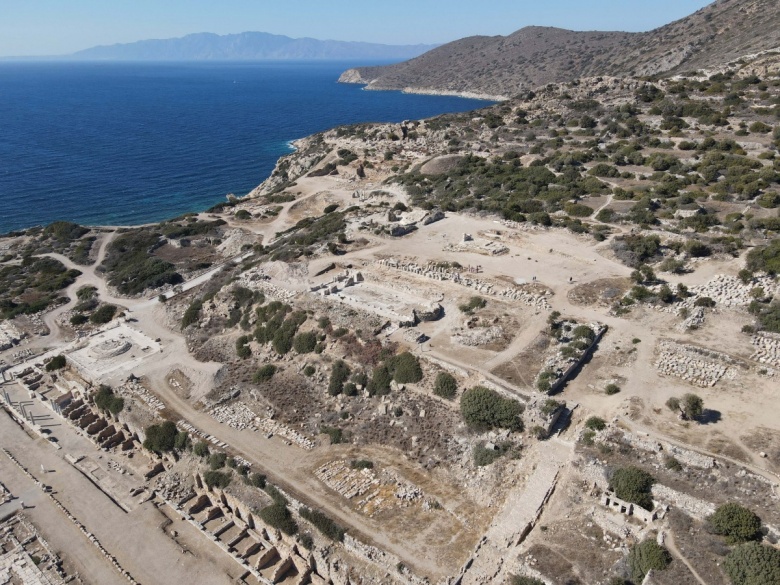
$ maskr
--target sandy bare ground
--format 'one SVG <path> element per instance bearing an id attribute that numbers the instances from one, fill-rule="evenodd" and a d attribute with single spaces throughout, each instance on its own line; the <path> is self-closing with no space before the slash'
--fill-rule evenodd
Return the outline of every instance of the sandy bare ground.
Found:
<path id="1" fill-rule="evenodd" d="M 61 502 L 101 543 L 137 581 L 147 584 L 190 582 L 229 583 L 233 582 L 214 557 L 199 558 L 199 554 L 187 554 L 159 529 L 166 518 L 149 502 L 128 513 L 116 505 L 64 459 L 62 451 L 56 453 L 47 441 L 31 439 L 5 412 L 0 412 L 0 442 L 38 479 L 51 486 Z M 118 584 L 127 582 L 76 527 L 26 475 L 4 455 L 0 453 L 0 474 L 9 490 L 26 503 L 25 512 L 42 531 L 55 549 L 62 551 L 88 583 Z M 241 572 L 236 564 L 234 578 Z M 204 548 L 208 549 L 210 543 L 204 542 Z M 41 473 L 41 466 L 45 467 L 46 473 Z"/>

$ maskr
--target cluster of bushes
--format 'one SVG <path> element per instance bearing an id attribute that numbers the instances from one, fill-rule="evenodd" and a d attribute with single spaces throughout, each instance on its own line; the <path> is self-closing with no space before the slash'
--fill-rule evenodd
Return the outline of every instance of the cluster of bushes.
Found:
<path id="1" fill-rule="evenodd" d="M 57 355 L 49 360 L 46 364 L 45 369 L 48 372 L 56 371 L 62 369 L 67 365 L 67 361 L 64 355 Z"/>
<path id="2" fill-rule="evenodd" d="M 118 309 L 116 306 L 109 304 L 105 304 L 101 306 L 91 315 L 89 319 L 91 323 L 98 325 L 109 323 L 114 317 Z"/>
<path id="3" fill-rule="evenodd" d="M 490 465 L 511 449 L 511 443 L 502 443 L 494 446 L 496 448 L 488 448 L 484 442 L 478 442 L 473 449 L 473 460 L 475 465 L 479 467 Z"/>
<path id="4" fill-rule="evenodd" d="M 179 432 L 175 424 L 170 421 L 166 421 L 161 424 L 155 424 L 148 426 L 145 430 L 146 437 L 143 443 L 144 448 L 157 453 L 161 453 L 176 450 L 182 450 L 187 447 L 189 436 L 185 431 Z"/>
<path id="5" fill-rule="evenodd" d="M 231 482 L 231 474 L 214 470 L 208 470 L 203 474 L 204 481 L 210 489 L 217 488 L 225 489 Z"/>
<path id="6" fill-rule="evenodd" d="M 253 377 L 253 381 L 256 385 L 267 381 L 271 379 L 275 374 L 277 370 L 276 366 L 272 364 L 267 364 L 262 367 L 255 373 Z"/>
<path id="7" fill-rule="evenodd" d="M 653 510 L 653 503 L 651 495 L 651 490 L 656 480 L 650 474 L 634 466 L 624 467 L 614 471 L 610 480 L 610 489 L 614 491 L 615 495 L 619 498 L 625 501 L 636 504 L 648 510 Z"/>
<path id="8" fill-rule="evenodd" d="M 124 399 L 116 395 L 111 387 L 101 384 L 94 398 L 94 402 L 98 409 L 109 412 L 115 415 L 122 411 L 124 407 Z"/>
<path id="9" fill-rule="evenodd" d="M 280 235 L 281 237 L 266 249 L 266 254 L 270 255 L 270 259 L 274 261 L 292 261 L 302 256 L 309 256 L 314 253 L 316 247 L 325 243 L 332 242 L 334 238 L 341 236 L 342 240 L 346 226 L 345 218 L 354 208 L 349 208 L 343 211 L 333 211 L 318 217 L 307 217 L 301 220 L 294 226 Z"/>
<path id="10" fill-rule="evenodd" d="M 520 417 L 524 410 L 523 406 L 519 401 L 503 397 L 496 392 L 484 387 L 478 386 L 465 391 L 462 395 L 460 401 L 460 408 L 462 416 L 467 425 L 478 432 L 498 428 L 503 428 L 518 432 L 523 430 L 523 423 Z"/>
<path id="11" fill-rule="evenodd" d="M 452 375 L 446 372 L 440 372 L 437 376 L 434 385 L 434 394 L 440 397 L 450 400 L 456 396 L 457 390 L 457 381 Z"/>
<path id="12" fill-rule="evenodd" d="M 631 548 L 628 557 L 628 563 L 631 576 L 635 583 L 641 583 L 650 570 L 655 570 L 657 571 L 666 569 L 672 561 L 672 557 L 668 551 L 654 540 L 645 540 Z"/>
<path id="13" fill-rule="evenodd" d="M 21 314 L 31 314 L 41 312 L 56 303 L 66 302 L 64 298 L 59 296 L 57 292 L 71 285 L 82 272 L 66 268 L 62 263 L 52 258 L 45 257 L 37 258 L 30 256 L 23 256 L 21 264 L 11 264 L 0 267 L 0 319 L 11 319 Z"/>
<path id="14" fill-rule="evenodd" d="M 181 283 L 184 279 L 176 270 L 174 265 L 153 256 L 153 252 L 162 245 L 161 232 L 142 228 L 128 231 L 118 236 L 108 247 L 107 255 L 102 266 L 108 276 L 108 282 L 118 289 L 120 293 L 127 295 L 137 295 L 148 289 Z"/>
<path id="15" fill-rule="evenodd" d="M 278 301 L 274 301 L 266 305 L 261 305 L 256 311 L 258 322 L 254 335 L 258 343 L 265 345 L 269 343 L 278 354 L 285 355 L 293 348 L 297 332 L 301 325 L 308 319 L 305 311 L 292 311 L 290 306 Z M 307 341 L 298 341 L 301 348 L 305 348 Z"/>
<path id="16" fill-rule="evenodd" d="M 476 310 L 484 308 L 487 304 L 486 300 L 478 296 L 472 296 L 467 303 L 460 305 L 459 308 L 462 312 L 470 315 Z"/>
<path id="17" fill-rule="evenodd" d="M 673 397 L 666 401 L 666 406 L 673 412 L 679 413 L 685 420 L 695 420 L 702 416 L 704 412 L 703 400 L 698 395 L 691 393 L 687 393 L 680 398 Z"/>
<path id="18" fill-rule="evenodd" d="M 336 397 L 344 391 L 344 384 L 348 379 L 351 372 L 347 364 L 343 360 L 337 360 L 334 364 L 331 371 L 328 390 L 329 394 Z"/>
<path id="19" fill-rule="evenodd" d="M 199 321 L 203 305 L 202 299 L 194 299 L 184 313 L 181 323 L 182 330 Z"/>
<path id="20" fill-rule="evenodd" d="M 312 524 L 325 536 L 334 541 L 339 542 L 343 541 L 346 530 L 340 526 L 319 510 L 313 510 L 302 506 L 299 510 L 300 516 Z"/>
<path id="21" fill-rule="evenodd" d="M 267 483 L 264 488 L 265 492 L 273 499 L 273 504 L 260 510 L 259 514 L 262 520 L 269 525 L 291 536 L 298 532 L 298 526 L 293 517 L 288 507 L 289 501 L 273 486 Z"/>

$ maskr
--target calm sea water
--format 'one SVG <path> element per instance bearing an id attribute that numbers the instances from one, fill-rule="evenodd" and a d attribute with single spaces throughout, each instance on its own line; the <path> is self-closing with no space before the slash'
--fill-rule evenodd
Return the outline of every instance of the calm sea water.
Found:
<path id="1" fill-rule="evenodd" d="M 225 199 L 226 193 L 247 194 L 270 174 L 278 157 L 290 151 L 289 141 L 342 124 L 362 122 L 394 122 L 483 107 L 485 102 L 450 97 L 406 95 L 398 92 L 365 92 L 359 86 L 336 84 L 339 73 L 356 63 L 276 63 L 240 64 L 122 64 L 0 63 L 0 233 L 63 219 L 85 224 L 134 224 L 162 220 L 186 212 L 203 210 Z"/>

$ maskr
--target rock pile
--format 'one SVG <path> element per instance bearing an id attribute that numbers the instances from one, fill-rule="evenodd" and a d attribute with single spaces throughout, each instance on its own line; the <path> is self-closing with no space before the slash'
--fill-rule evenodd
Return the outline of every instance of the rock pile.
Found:
<path id="1" fill-rule="evenodd" d="M 258 429 L 255 423 L 257 415 L 243 403 L 233 403 L 214 407 L 210 412 L 211 416 L 219 422 L 239 430 L 249 429 L 255 431 Z"/>
<path id="2" fill-rule="evenodd" d="M 157 412 L 161 411 L 165 408 L 165 404 L 159 399 L 151 393 L 141 384 L 136 379 L 130 379 L 117 389 L 120 394 L 135 396 L 145 403 L 152 411 Z"/>
<path id="3" fill-rule="evenodd" d="M 497 326 L 487 327 L 469 329 L 459 329 L 454 332 L 452 336 L 452 341 L 461 345 L 468 346 L 479 346 L 488 344 L 502 337 L 504 331 L 502 327 Z"/>
<path id="4" fill-rule="evenodd" d="M 505 288 L 497 286 L 493 283 L 468 276 L 461 272 L 455 272 L 443 267 L 430 264 L 424 268 L 414 263 L 404 263 L 391 259 L 383 259 L 378 261 L 379 265 L 400 270 L 435 280 L 452 282 L 473 289 L 482 294 L 518 301 L 535 308 L 542 310 L 551 310 L 550 305 L 546 296 L 538 294 L 516 287 Z"/>
<path id="5" fill-rule="evenodd" d="M 705 284 L 697 287 L 692 287 L 689 291 L 693 296 L 686 300 L 692 306 L 697 298 L 706 297 L 712 298 L 718 305 L 729 307 L 736 307 L 749 305 L 754 299 L 751 292 L 757 288 L 763 288 L 765 295 L 770 296 L 778 293 L 779 285 L 767 276 L 756 276 L 750 283 L 745 284 L 736 276 L 718 275 Z"/>
<path id="6" fill-rule="evenodd" d="M 751 356 L 752 360 L 775 367 L 780 368 L 780 334 L 765 332 L 760 332 L 752 337 L 751 342 L 757 349 Z"/>
<path id="7" fill-rule="evenodd" d="M 656 367 L 662 375 L 678 377 L 700 387 L 712 387 L 724 376 L 733 380 L 737 374 L 737 369 L 724 364 L 736 364 L 737 362 L 725 354 L 667 340 L 662 340 L 659 345 L 660 353 Z"/>

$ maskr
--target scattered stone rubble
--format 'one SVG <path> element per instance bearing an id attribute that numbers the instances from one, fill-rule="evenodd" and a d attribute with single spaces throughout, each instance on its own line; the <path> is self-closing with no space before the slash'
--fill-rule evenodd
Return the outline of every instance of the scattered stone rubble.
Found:
<path id="1" fill-rule="evenodd" d="M 778 368 L 780 368 L 780 334 L 765 332 L 760 332 L 752 337 L 751 342 L 756 348 L 756 351 L 751 355 L 751 359 L 763 364 Z"/>
<path id="2" fill-rule="evenodd" d="M 452 341 L 461 345 L 468 346 L 479 346 L 488 344 L 502 337 L 504 332 L 503 328 L 499 326 L 493 326 L 489 327 L 479 327 L 471 329 L 465 328 L 460 328 L 454 331 L 452 337 Z"/>
<path id="3" fill-rule="evenodd" d="M 348 499 L 360 498 L 356 503 L 359 508 L 370 516 L 380 510 L 400 505 L 407 506 L 423 500 L 424 494 L 420 488 L 406 481 L 393 472 L 388 470 L 378 472 L 373 469 L 352 469 L 348 461 L 341 460 L 335 460 L 324 465 L 315 471 L 315 476 L 332 489 Z"/>
<path id="4" fill-rule="evenodd" d="M 718 275 L 705 284 L 697 287 L 693 287 L 688 291 L 693 295 L 686 300 L 691 307 L 697 298 L 706 297 L 712 298 L 718 305 L 728 307 L 736 307 L 749 305 L 754 299 L 751 293 L 754 289 L 759 287 L 764 289 L 765 295 L 769 296 L 776 295 L 780 292 L 780 286 L 770 277 L 765 275 L 755 277 L 746 285 L 736 276 Z"/>
<path id="5" fill-rule="evenodd" d="M 9 321 L 0 321 L 0 351 L 4 351 L 18 344 L 24 335 Z"/>
<path id="6" fill-rule="evenodd" d="M 71 581 L 62 569 L 62 562 L 34 526 L 30 523 L 19 513 L 14 513 L 0 524 L 0 583 L 6 584 L 41 585 L 60 585 Z"/>
<path id="7" fill-rule="evenodd" d="M 656 367 L 662 375 L 678 377 L 700 387 L 713 387 L 721 378 L 734 379 L 737 375 L 738 371 L 735 366 L 741 364 L 726 354 L 690 345 L 686 345 L 663 339 L 659 344 L 660 352 Z"/>
<path id="8" fill-rule="evenodd" d="M 515 287 L 505 288 L 499 287 L 492 283 L 467 276 L 462 272 L 455 272 L 431 263 L 424 267 L 418 265 L 414 263 L 404 263 L 391 259 L 383 259 L 378 261 L 378 265 L 400 270 L 435 280 L 452 282 L 473 289 L 482 294 L 513 300 L 520 301 L 532 307 L 542 310 L 551 310 L 547 297 Z"/>
<path id="9" fill-rule="evenodd" d="M 255 431 L 257 430 L 255 423 L 257 415 L 243 403 L 237 402 L 235 403 L 220 405 L 213 408 L 210 413 L 213 418 L 222 423 L 239 430 L 249 429 Z"/>
<path id="10" fill-rule="evenodd" d="M 153 412 L 157 412 L 161 411 L 165 408 L 165 404 L 158 398 L 150 392 L 136 379 L 130 379 L 116 389 L 122 395 L 127 395 L 136 397 L 145 403 Z"/>

